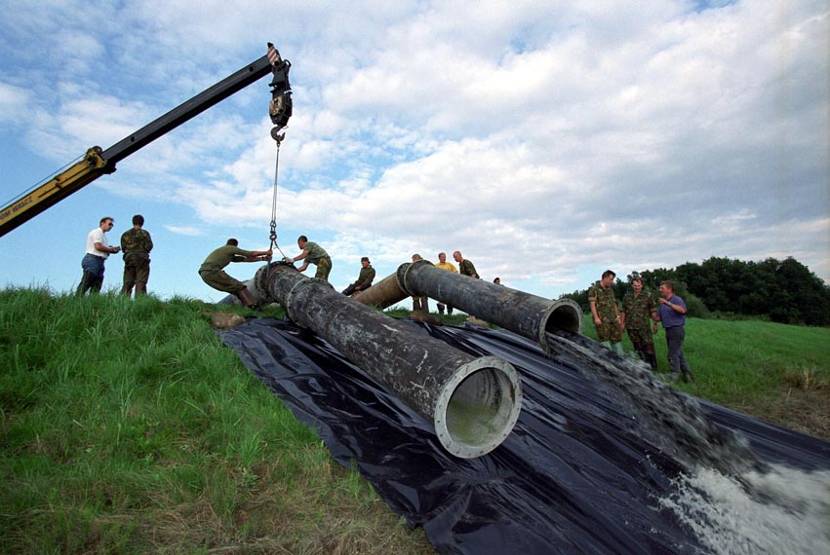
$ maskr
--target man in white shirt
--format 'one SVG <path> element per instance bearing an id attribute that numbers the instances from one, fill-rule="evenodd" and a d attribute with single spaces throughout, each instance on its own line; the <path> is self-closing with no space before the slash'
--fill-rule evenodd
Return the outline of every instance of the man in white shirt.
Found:
<path id="1" fill-rule="evenodd" d="M 120 252 L 120 247 L 107 245 L 106 232 L 113 228 L 114 220 L 110 217 L 104 217 L 99 221 L 99 226 L 90 231 L 87 237 L 85 254 L 81 264 L 83 271 L 82 279 L 75 294 L 82 296 L 90 290 L 94 293 L 100 292 L 103 282 L 105 261 L 108 256 Z"/>

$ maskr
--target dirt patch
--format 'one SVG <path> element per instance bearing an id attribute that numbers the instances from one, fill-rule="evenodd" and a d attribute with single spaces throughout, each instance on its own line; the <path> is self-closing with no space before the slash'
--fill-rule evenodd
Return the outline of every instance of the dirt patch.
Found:
<path id="1" fill-rule="evenodd" d="M 772 422 L 781 426 L 803 433 L 830 441 L 830 388 L 804 389 L 792 387 L 783 387 L 779 395 L 773 397 L 769 397 L 736 406 L 736 409 Z"/>

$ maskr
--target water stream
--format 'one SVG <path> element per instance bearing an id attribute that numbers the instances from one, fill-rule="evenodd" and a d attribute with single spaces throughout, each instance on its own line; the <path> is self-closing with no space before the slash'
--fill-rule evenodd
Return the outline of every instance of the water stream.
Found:
<path id="1" fill-rule="evenodd" d="M 587 374 L 593 373 L 623 397 L 627 407 L 650 442 L 669 452 L 687 467 L 674 481 L 673 493 L 658 499 L 658 505 L 675 513 L 681 522 L 692 529 L 701 543 L 713 552 L 726 554 L 787 553 L 797 554 L 830 553 L 830 471 L 809 472 L 783 465 L 761 463 L 750 449 L 748 441 L 739 434 L 721 428 L 708 419 L 697 401 L 664 383 L 641 361 L 617 356 L 594 341 L 580 335 L 562 331 L 548 335 L 549 354 L 578 360 L 579 367 Z"/>

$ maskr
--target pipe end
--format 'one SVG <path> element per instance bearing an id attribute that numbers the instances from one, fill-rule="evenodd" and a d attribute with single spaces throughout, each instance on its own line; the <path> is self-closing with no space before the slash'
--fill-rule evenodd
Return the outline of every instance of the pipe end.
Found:
<path id="1" fill-rule="evenodd" d="M 496 357 L 488 356 L 476 359 L 460 367 L 450 381 L 444 386 L 437 399 L 434 414 L 434 424 L 438 438 L 446 450 L 454 456 L 467 459 L 479 457 L 490 452 L 500 445 L 512 431 L 521 411 L 522 397 L 520 381 L 517 373 L 512 365 Z"/>
<path id="2" fill-rule="evenodd" d="M 558 330 L 562 330 L 577 334 L 581 332 L 583 314 L 580 305 L 571 299 L 563 298 L 553 301 L 546 312 L 539 327 L 539 341 L 542 346 L 547 349 L 547 333 L 552 333 Z"/>

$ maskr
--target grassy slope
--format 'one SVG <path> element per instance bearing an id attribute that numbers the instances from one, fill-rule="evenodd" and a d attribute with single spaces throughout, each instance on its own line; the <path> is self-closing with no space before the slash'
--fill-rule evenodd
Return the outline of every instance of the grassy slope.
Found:
<path id="1" fill-rule="evenodd" d="M 223 347 L 209 326 L 205 312 L 213 307 L 194 301 L 174 300 L 165 304 L 149 297 L 133 302 L 109 295 L 95 298 L 53 297 L 41 291 L 0 291 L 0 552 L 209 552 L 213 550 L 256 552 L 429 552 L 422 530 L 408 531 L 356 472 L 346 471 L 333 462 L 315 434 L 297 422 L 285 407 L 242 366 L 232 351 Z"/>
<path id="2" fill-rule="evenodd" d="M 687 322 L 684 351 L 696 378 L 695 383 L 677 385 L 691 394 L 765 418 L 797 430 L 830 439 L 830 328 L 803 327 L 751 320 L 732 321 L 689 318 Z M 659 371 L 668 372 L 667 352 L 664 333 L 661 329 L 655 337 Z M 586 314 L 583 333 L 595 338 L 595 330 Z M 627 336 L 623 343 L 627 352 L 634 350 Z"/>

